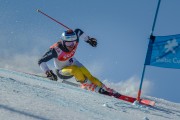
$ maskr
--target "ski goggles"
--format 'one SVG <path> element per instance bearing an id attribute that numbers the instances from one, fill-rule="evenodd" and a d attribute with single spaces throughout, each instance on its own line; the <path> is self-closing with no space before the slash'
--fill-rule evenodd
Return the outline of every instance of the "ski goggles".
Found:
<path id="1" fill-rule="evenodd" d="M 76 45 L 76 41 L 65 41 L 65 45 L 68 47 L 74 47 Z"/>

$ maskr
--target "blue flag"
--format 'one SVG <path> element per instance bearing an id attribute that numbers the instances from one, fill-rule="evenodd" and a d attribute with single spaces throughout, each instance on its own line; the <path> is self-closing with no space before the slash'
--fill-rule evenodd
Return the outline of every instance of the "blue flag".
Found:
<path id="1" fill-rule="evenodd" d="M 151 36 L 148 47 L 147 55 L 146 56 L 145 65 L 149 65 L 154 66 L 168 68 L 173 68 L 180 69 L 180 34 L 176 35 L 164 36 Z"/>

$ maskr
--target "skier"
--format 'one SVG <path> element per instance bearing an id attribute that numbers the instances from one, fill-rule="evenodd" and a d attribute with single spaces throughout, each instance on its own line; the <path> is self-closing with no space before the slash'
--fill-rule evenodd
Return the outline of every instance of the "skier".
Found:
<path id="1" fill-rule="evenodd" d="M 120 96 L 120 94 L 114 90 L 107 87 L 100 81 L 95 77 L 91 75 L 91 74 L 74 56 L 74 55 L 78 46 L 80 37 L 86 42 L 90 44 L 92 47 L 96 47 L 97 45 L 97 40 L 88 36 L 80 29 L 75 29 L 74 31 L 70 29 L 67 29 L 69 30 L 63 32 L 61 36 L 61 38 L 57 43 L 53 44 L 50 48 L 43 56 L 38 62 L 38 63 L 40 67 L 45 73 L 48 79 L 49 78 L 51 80 L 57 81 L 57 76 L 61 79 L 68 79 L 74 76 L 76 80 L 76 81 L 81 83 L 81 87 L 86 89 L 104 94 L 111 96 L 118 97 Z M 47 64 L 45 63 L 47 62 L 54 58 L 54 63 L 56 70 L 56 74 L 51 70 L 49 68 Z"/>

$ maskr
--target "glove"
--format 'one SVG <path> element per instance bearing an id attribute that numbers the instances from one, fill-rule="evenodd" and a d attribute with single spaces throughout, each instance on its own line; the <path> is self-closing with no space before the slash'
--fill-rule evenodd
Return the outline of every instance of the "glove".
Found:
<path id="1" fill-rule="evenodd" d="M 51 80 L 57 81 L 58 78 L 57 77 L 53 72 L 54 71 L 50 70 L 48 72 L 47 70 L 45 74 L 47 75 L 47 79 L 48 78 Z"/>
<path id="2" fill-rule="evenodd" d="M 90 38 L 89 36 L 89 38 L 86 42 L 90 44 L 92 47 L 96 47 L 97 45 L 97 40 L 94 38 Z"/>

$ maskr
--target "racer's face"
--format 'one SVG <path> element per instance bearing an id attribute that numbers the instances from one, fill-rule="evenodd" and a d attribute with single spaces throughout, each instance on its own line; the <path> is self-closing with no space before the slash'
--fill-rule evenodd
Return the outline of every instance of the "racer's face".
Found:
<path id="1" fill-rule="evenodd" d="M 76 44 L 76 41 L 65 41 L 65 44 L 68 50 L 71 51 L 72 51 Z"/>

